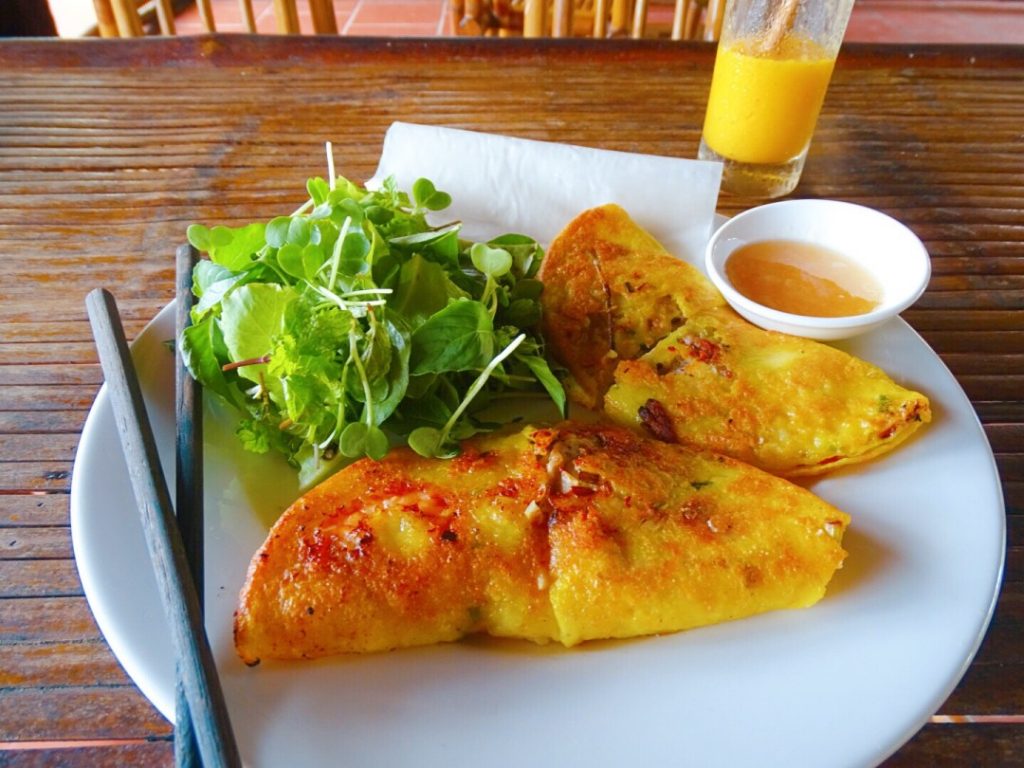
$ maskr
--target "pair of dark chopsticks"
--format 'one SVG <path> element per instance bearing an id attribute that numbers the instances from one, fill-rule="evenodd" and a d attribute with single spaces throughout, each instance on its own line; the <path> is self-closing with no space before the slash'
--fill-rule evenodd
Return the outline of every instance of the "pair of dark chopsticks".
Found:
<path id="1" fill-rule="evenodd" d="M 236 768 L 241 762 L 222 690 L 205 631 L 202 604 L 202 415 L 200 390 L 185 370 L 178 351 L 176 373 L 176 478 L 177 522 L 155 441 L 114 297 L 104 289 L 96 289 L 88 295 L 86 303 L 101 363 L 165 613 L 169 623 L 177 660 L 175 756 L 178 767 Z M 182 246 L 177 253 L 176 342 L 188 322 L 192 304 L 191 275 L 197 254 L 190 246 Z"/>

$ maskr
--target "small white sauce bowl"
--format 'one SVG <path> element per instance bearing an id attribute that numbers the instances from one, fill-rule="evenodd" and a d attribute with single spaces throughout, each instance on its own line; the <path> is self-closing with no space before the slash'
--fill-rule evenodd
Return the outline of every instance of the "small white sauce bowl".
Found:
<path id="1" fill-rule="evenodd" d="M 705 268 L 710 278 L 732 307 L 750 322 L 767 329 L 819 340 L 833 340 L 847 338 L 867 332 L 885 323 L 915 302 L 925 290 L 931 274 L 930 258 L 922 242 L 909 228 L 891 217 L 873 209 L 841 201 L 807 199 L 776 202 L 748 210 L 725 222 L 712 236 L 705 250 Z M 840 317 L 814 317 L 787 313 L 764 306 L 744 296 L 731 283 L 726 275 L 725 264 L 732 252 L 743 245 L 768 240 L 795 240 L 813 244 L 839 252 L 862 267 L 876 279 L 883 292 L 878 307 L 865 314 Z"/>

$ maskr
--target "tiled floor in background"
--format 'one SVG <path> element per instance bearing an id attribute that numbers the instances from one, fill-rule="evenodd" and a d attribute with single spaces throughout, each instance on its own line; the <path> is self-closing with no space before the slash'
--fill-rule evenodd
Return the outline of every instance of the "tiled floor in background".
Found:
<path id="1" fill-rule="evenodd" d="M 339 34 L 357 36 L 437 36 L 445 34 L 448 28 L 445 0 L 333 0 Z M 218 32 L 245 32 L 236 0 L 213 0 L 214 14 Z M 276 33 L 276 26 L 272 0 L 252 0 L 257 29 L 261 33 Z M 176 20 L 178 34 L 198 34 L 204 31 L 198 11 L 194 6 L 179 16 Z M 307 34 L 313 32 L 309 6 L 300 1 L 298 7 L 300 29 Z"/>
<path id="2" fill-rule="evenodd" d="M 849 41 L 876 42 L 947 42 L 1024 44 L 1024 0 L 857 0 L 845 38 Z M 445 0 L 333 0 L 340 33 L 345 35 L 416 36 L 434 36 L 452 33 Z M 49 0 L 61 36 L 76 37 L 96 22 L 91 0 Z M 215 17 L 218 21 L 218 31 L 243 32 L 237 0 L 213 0 Z M 253 0 L 258 31 L 268 33 L 276 32 L 271 0 Z M 178 34 L 195 34 L 203 31 L 197 10 L 193 7 L 177 17 Z M 305 32 L 311 31 L 308 4 L 299 0 L 301 28 Z"/>
<path id="3" fill-rule="evenodd" d="M 450 34 L 451 25 L 448 21 L 447 0 L 333 0 L 339 33 L 346 35 L 377 36 L 433 36 Z M 97 23 L 92 0 L 49 0 L 59 34 L 64 37 L 76 37 Z M 212 0 L 217 29 L 221 32 L 244 32 L 238 0 Z M 272 34 L 277 32 L 272 0 L 251 0 L 258 32 Z M 198 11 L 194 5 L 176 17 L 176 33 L 181 34 L 198 34 L 204 31 Z M 308 3 L 298 0 L 300 27 L 305 34 L 312 31 Z"/>

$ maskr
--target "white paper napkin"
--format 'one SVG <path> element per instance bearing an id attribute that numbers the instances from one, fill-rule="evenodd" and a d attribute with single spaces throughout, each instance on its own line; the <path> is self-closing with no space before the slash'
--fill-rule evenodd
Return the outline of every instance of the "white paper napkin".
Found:
<path id="1" fill-rule="evenodd" d="M 704 245 L 710 237 L 721 176 L 721 164 L 713 162 L 618 152 L 454 129 L 395 122 L 387 131 L 378 168 L 372 183 L 393 175 L 401 189 L 409 190 L 418 177 L 430 178 L 437 188 L 452 195 L 453 205 L 438 216 L 445 220 L 461 219 L 464 235 L 482 241 L 509 232 L 527 234 L 546 246 L 572 218 L 587 208 L 608 203 L 618 203 L 674 255 L 702 266 Z"/>

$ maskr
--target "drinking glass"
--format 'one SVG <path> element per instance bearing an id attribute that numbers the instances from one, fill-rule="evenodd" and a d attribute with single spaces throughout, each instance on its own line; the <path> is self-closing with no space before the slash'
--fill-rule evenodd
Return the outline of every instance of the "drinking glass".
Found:
<path id="1" fill-rule="evenodd" d="M 798 183 L 854 0 L 728 0 L 717 54 L 698 157 L 723 162 L 722 190 L 742 196 L 773 198 L 790 193 Z"/>

